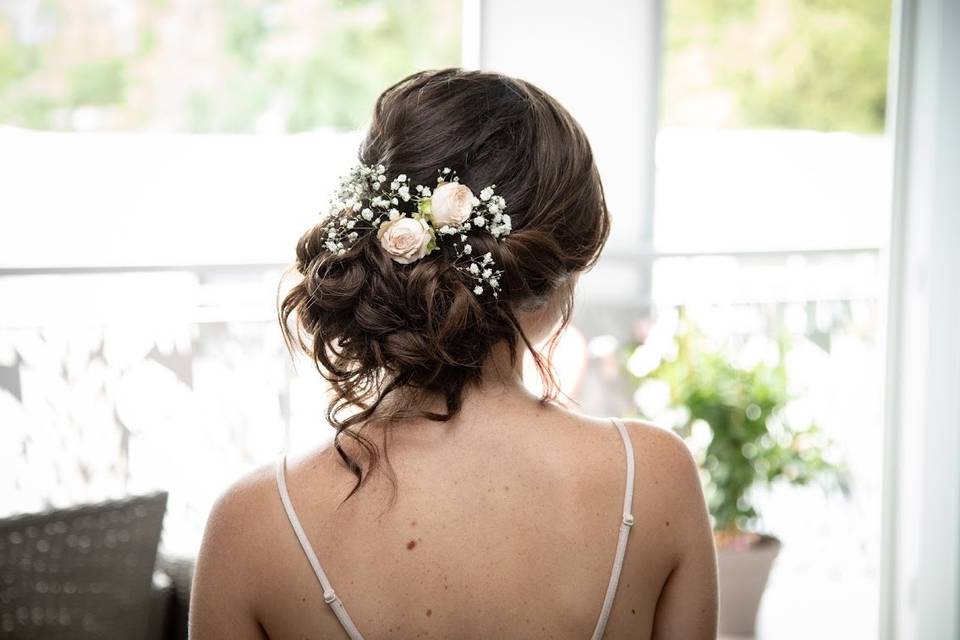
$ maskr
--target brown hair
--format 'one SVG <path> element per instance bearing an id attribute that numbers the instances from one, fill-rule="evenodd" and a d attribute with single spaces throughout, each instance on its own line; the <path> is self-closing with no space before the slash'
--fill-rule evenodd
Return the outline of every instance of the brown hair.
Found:
<path id="1" fill-rule="evenodd" d="M 304 277 L 282 299 L 278 312 L 288 346 L 304 349 L 331 385 L 333 394 L 326 416 L 337 431 L 334 444 L 341 458 L 357 477 L 351 496 L 380 461 L 379 449 L 360 432 L 389 395 L 403 391 L 415 399 L 438 393 L 445 401 L 445 413 L 424 411 L 414 401 L 377 417 L 390 423 L 413 416 L 445 422 L 459 413 L 465 388 L 479 382 L 483 365 L 495 344 L 506 343 L 515 364 L 521 343 L 532 353 L 544 383 L 543 402 L 556 398 L 557 388 L 548 357 L 571 313 L 573 300 L 572 276 L 593 265 L 609 234 L 609 215 L 589 142 L 577 122 L 556 100 L 526 81 L 488 72 L 446 69 L 413 74 L 385 90 L 377 99 L 372 121 L 358 156 L 362 164 L 384 164 L 388 177 L 406 173 L 411 184 L 432 184 L 439 168 L 450 167 L 459 174 L 461 182 L 475 189 L 492 184 L 505 200 L 514 231 L 497 241 L 487 233 L 472 233 L 469 241 L 479 253 L 491 252 L 498 268 L 503 270 L 499 298 L 472 293 L 473 284 L 452 266 L 453 252 L 449 245 L 407 266 L 391 261 L 370 233 L 353 244 L 343 256 L 325 249 L 322 223 L 305 233 L 297 244 L 295 269 Z M 550 340 L 547 359 L 538 353 L 522 330 L 516 313 L 539 308 L 559 294 L 562 323 Z M 361 459 L 347 452 L 340 441 L 345 435 L 361 446 Z"/>

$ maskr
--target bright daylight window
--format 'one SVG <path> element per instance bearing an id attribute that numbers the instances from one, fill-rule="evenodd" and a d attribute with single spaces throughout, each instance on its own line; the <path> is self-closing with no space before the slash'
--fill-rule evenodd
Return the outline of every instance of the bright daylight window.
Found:
<path id="1" fill-rule="evenodd" d="M 212 499 L 232 480 L 286 448 L 300 448 L 329 435 L 317 376 L 289 363 L 274 316 L 277 283 L 300 233 L 317 220 L 337 177 L 351 162 L 376 95 L 411 71 L 461 64 L 461 3 L 444 0 L 47 0 L 0 0 L 0 450 L 1 516 L 163 488 L 171 493 L 162 546 L 167 554 L 193 555 Z M 559 375 L 570 395 L 589 413 L 639 415 L 684 434 L 701 463 L 715 525 L 774 533 L 782 544 L 764 597 L 758 633 L 764 639 L 875 637 L 878 601 L 882 358 L 879 305 L 890 182 L 890 141 L 885 134 L 889 0 L 665 0 L 654 211 L 613 210 L 615 234 L 592 280 L 585 275 L 573 325 L 557 355 Z"/>
<path id="2" fill-rule="evenodd" d="M 314 380 L 302 381 L 288 363 L 273 313 L 277 282 L 300 233 L 316 220 L 340 171 L 351 163 L 374 100 L 383 88 L 416 70 L 460 64 L 460 4 L 443 0 L 396 2 L 332 0 L 224 0 L 210 3 L 167 0 L 11 0 L 0 3 L 0 236 L 0 481 L 8 489 L 0 510 L 26 512 L 163 487 L 171 493 L 163 541 L 167 552 L 193 554 L 214 495 L 242 472 L 270 460 L 290 441 L 324 436 Z"/>
<path id="3" fill-rule="evenodd" d="M 868 637 L 876 635 L 879 558 L 882 348 L 878 302 L 883 284 L 881 262 L 889 202 L 889 140 L 884 136 L 890 5 L 886 0 L 749 0 L 743 1 L 667 0 L 665 14 L 660 123 L 656 149 L 656 200 L 650 261 L 654 317 L 645 345 L 631 354 L 628 367 L 639 379 L 636 396 L 640 413 L 685 430 L 711 478 L 707 494 L 715 517 L 777 535 L 782 543 L 763 603 L 758 634 L 769 638 Z M 767 409 L 763 402 L 748 406 L 745 417 L 728 413 L 724 402 L 737 393 L 786 405 L 770 424 L 772 435 L 753 441 L 747 429 Z M 691 349 L 724 355 L 722 360 L 701 359 L 699 373 L 668 392 L 662 381 L 675 381 Z M 755 478 L 759 488 L 741 497 L 738 490 Z M 767 477 L 779 479 L 771 489 L 764 488 Z M 815 428 L 797 438 L 790 433 Z"/>

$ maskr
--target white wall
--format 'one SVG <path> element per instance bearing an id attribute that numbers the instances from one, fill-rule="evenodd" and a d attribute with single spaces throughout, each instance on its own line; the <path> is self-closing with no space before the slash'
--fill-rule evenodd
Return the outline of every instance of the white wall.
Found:
<path id="1" fill-rule="evenodd" d="M 652 232 L 653 154 L 656 126 L 660 45 L 661 2 L 624 0 L 558 0 L 549 3 L 535 0 L 477 0 L 465 2 L 465 64 L 520 77 L 539 86 L 559 100 L 581 124 L 591 142 L 614 221 L 606 255 L 633 255 L 648 248 Z M 585 278 L 580 289 L 595 296 L 623 300 L 625 289 L 644 294 L 649 288 L 643 265 L 624 266 L 620 277 L 608 277 L 617 267 L 609 261 L 596 271 L 607 271 L 602 278 Z"/>
<path id="2" fill-rule="evenodd" d="M 70 133 L 22 130 L 0 126 L 0 270 L 87 267 L 288 263 L 297 237 L 318 219 L 340 175 L 354 160 L 359 134 L 327 131 L 294 135 L 258 136 L 139 133 Z"/>
<path id="3" fill-rule="evenodd" d="M 956 68 L 960 57 L 960 4 L 954 0 L 903 0 L 894 13 L 900 17 L 899 63 L 895 116 L 896 137 L 895 186 L 891 234 L 888 335 L 886 499 L 882 623 L 885 638 L 935 639 L 960 637 L 960 74 Z"/>

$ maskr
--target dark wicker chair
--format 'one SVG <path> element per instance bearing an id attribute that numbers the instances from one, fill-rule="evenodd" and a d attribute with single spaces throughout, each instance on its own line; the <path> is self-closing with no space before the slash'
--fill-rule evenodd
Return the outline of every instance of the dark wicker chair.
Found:
<path id="1" fill-rule="evenodd" d="M 138 640 L 146 637 L 156 596 L 152 591 L 152 578 L 168 494 L 161 493 L 37 514 L 17 516 L 0 522 L 0 638 L 35 639 L 111 639 Z"/>
<path id="2" fill-rule="evenodd" d="M 151 640 L 188 640 L 188 627 L 189 607 L 195 560 L 191 558 L 159 556 L 157 562 L 157 572 L 163 580 L 163 585 L 154 584 L 154 590 L 157 601 L 155 615 L 158 622 L 151 625 Z"/>

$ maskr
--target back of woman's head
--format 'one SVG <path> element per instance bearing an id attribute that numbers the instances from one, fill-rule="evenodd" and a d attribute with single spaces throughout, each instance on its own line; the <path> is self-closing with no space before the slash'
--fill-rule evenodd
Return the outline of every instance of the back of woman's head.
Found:
<path id="1" fill-rule="evenodd" d="M 436 250 L 406 265 L 391 259 L 372 232 L 361 235 L 344 251 L 331 250 L 326 241 L 328 229 L 322 222 L 302 236 L 297 247 L 296 269 L 303 278 L 285 295 L 279 310 L 287 342 L 305 350 L 334 390 L 327 417 L 337 430 L 336 450 L 358 478 L 357 487 L 379 461 L 378 448 L 358 430 L 372 417 L 392 422 L 415 416 L 444 422 L 459 412 L 465 390 L 481 382 L 483 366 L 495 345 L 506 345 L 514 361 L 529 347 L 545 381 L 545 400 L 557 395 L 549 361 L 534 350 L 517 317 L 554 303 L 565 325 L 570 315 L 574 276 L 593 265 L 609 233 L 609 218 L 589 143 L 576 121 L 548 94 L 524 81 L 493 73 L 448 69 L 413 74 L 381 93 L 358 158 L 363 165 L 382 165 L 388 181 L 404 173 L 411 184 L 431 185 L 442 168 L 451 168 L 465 185 L 476 191 L 491 184 L 504 200 L 513 230 L 499 239 L 477 228 L 466 232 L 475 254 L 490 253 L 500 273 L 497 296 L 475 294 L 473 282 L 454 266 L 458 248 L 441 242 Z M 423 411 L 419 401 L 439 396 L 446 411 Z M 351 455 L 340 444 L 345 435 L 361 445 L 362 456 Z M 382 403 L 390 397 L 403 397 L 403 402 Z"/>

